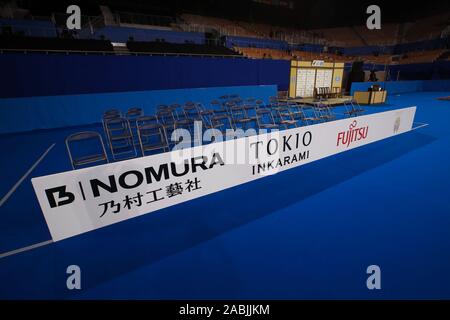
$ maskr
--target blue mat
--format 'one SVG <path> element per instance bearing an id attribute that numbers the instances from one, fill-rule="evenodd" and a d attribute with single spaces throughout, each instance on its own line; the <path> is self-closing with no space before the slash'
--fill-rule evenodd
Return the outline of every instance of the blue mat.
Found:
<path id="1" fill-rule="evenodd" d="M 421 92 L 389 97 L 389 106 L 364 107 L 372 113 L 394 108 L 418 105 L 416 120 L 431 125 L 420 129 L 214 194 L 39 248 L 0 259 L 0 298 L 78 299 L 83 298 L 194 299 L 335 299 L 450 298 L 450 273 L 450 205 L 449 201 L 450 161 L 450 102 L 435 99 L 450 92 Z M 31 186 L 30 178 L 70 169 L 63 143 L 64 137 L 78 128 L 69 128 L 28 134 L 0 136 L 0 147 L 9 150 L 0 160 L 2 174 L 0 193 L 2 197 L 52 143 L 57 144 L 1 208 L 0 253 L 51 239 Z M 66 267 L 75 264 L 82 269 L 82 291 L 69 291 L 66 287 Z M 381 290 L 369 291 L 366 287 L 366 267 L 372 264 L 381 266 Z"/>

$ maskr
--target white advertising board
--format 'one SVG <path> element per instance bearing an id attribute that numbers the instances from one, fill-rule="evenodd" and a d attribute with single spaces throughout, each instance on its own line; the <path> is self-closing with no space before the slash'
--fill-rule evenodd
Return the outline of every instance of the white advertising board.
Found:
<path id="1" fill-rule="evenodd" d="M 213 193 L 342 152 L 412 130 L 416 106 L 402 109 L 350 118 L 275 132 L 261 134 L 175 151 L 76 170 L 40 177 L 33 178 L 32 182 L 36 195 L 54 241 L 60 240 L 93 230 Z"/>

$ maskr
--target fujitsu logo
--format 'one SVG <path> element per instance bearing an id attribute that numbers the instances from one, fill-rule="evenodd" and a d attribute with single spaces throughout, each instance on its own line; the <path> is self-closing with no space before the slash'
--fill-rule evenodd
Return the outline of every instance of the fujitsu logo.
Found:
<path id="1" fill-rule="evenodd" d="M 337 146 L 343 145 L 347 145 L 347 149 L 349 147 L 351 143 L 361 140 L 366 139 L 368 132 L 368 126 L 364 127 L 357 127 L 357 122 L 355 119 L 349 126 L 349 130 L 338 133 L 337 140 Z"/>

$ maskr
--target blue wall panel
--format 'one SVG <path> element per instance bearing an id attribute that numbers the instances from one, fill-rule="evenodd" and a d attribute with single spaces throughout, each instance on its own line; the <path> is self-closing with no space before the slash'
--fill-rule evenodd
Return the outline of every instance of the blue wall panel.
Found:
<path id="1" fill-rule="evenodd" d="M 389 66 L 391 77 L 396 78 L 398 77 L 399 80 L 419 80 L 442 79 L 450 79 L 450 61 L 444 60 L 438 60 L 432 63 L 402 64 Z"/>
<path id="2" fill-rule="evenodd" d="M 35 96 L 45 96 L 92 93 L 173 89 L 203 87 L 238 86 L 269 84 L 278 85 L 280 90 L 287 90 L 289 78 L 289 61 L 275 60 L 263 60 L 222 58 L 144 56 L 49 55 L 41 54 L 1 54 L 0 59 L 0 69 L 2 73 L 0 80 L 0 98 Z"/>
<path id="3" fill-rule="evenodd" d="M 105 93 L 33 97 L 0 99 L 0 133 L 7 133 L 81 125 L 100 122 L 103 112 L 110 108 L 118 108 L 124 112 L 131 107 L 143 107 L 145 114 L 155 114 L 157 105 L 177 103 L 182 104 L 188 101 L 204 103 L 205 108 L 209 106 L 210 101 L 226 94 L 238 94 L 243 98 L 261 98 L 268 103 L 268 97 L 277 95 L 277 88 L 274 84 L 267 86 L 248 86 L 203 88 L 145 91 Z"/>
<path id="4" fill-rule="evenodd" d="M 423 81 L 423 91 L 450 91 L 450 80 L 430 80 L 428 81 Z"/>
<path id="5" fill-rule="evenodd" d="M 420 81 L 397 81 L 375 82 L 353 82 L 351 88 L 351 95 L 353 95 L 354 91 L 366 91 L 373 84 L 379 84 L 388 91 L 388 94 L 395 94 L 413 92 L 422 91 L 423 87 L 423 81 L 419 80 Z"/>
<path id="6" fill-rule="evenodd" d="M 413 92 L 428 91 L 450 91 L 450 80 L 417 80 L 415 81 L 397 81 L 375 82 L 353 82 L 351 88 L 351 95 L 353 95 L 354 91 L 365 91 L 373 84 L 379 84 L 388 91 L 388 94 L 396 94 Z"/>
<path id="7" fill-rule="evenodd" d="M 143 56 L 57 55 L 33 54 L 1 54 L 0 59 L 0 69 L 3 73 L 0 82 L 0 133 L 52 128 L 98 122 L 104 110 L 111 107 L 128 108 L 134 106 L 145 107 L 147 113 L 153 113 L 156 105 L 167 103 L 183 103 L 189 100 L 205 103 L 223 94 L 236 93 L 244 97 L 252 96 L 266 99 L 269 95 L 276 95 L 276 89 L 287 90 L 289 79 L 289 61 L 221 58 Z M 23 119 L 12 125 L 8 119 Z M 190 89 L 188 88 L 211 88 L 209 89 Z"/>

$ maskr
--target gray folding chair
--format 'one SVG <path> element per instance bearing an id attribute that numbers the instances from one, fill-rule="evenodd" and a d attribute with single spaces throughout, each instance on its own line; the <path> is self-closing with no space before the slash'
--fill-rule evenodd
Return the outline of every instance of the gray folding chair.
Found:
<path id="1" fill-rule="evenodd" d="M 229 115 L 220 111 L 216 112 L 217 111 L 214 111 L 214 115 L 211 119 L 212 126 L 216 129 L 220 130 L 224 137 L 224 140 L 228 140 L 232 138 L 235 138 L 234 131 L 234 127 L 231 120 Z"/>
<path id="2" fill-rule="evenodd" d="M 349 100 L 344 101 L 344 104 L 346 111 L 343 113 L 346 114 L 350 117 L 355 116 L 355 117 L 360 115 L 364 113 L 365 111 L 365 110 L 361 108 L 361 107 L 357 101 L 353 99 L 349 99 Z"/>
<path id="3" fill-rule="evenodd" d="M 268 109 L 258 109 L 256 112 L 257 125 L 259 129 L 268 129 L 272 130 L 279 129 L 279 125 L 276 124 L 271 111 Z"/>
<path id="4" fill-rule="evenodd" d="M 106 127 L 106 122 L 110 120 L 120 118 L 121 116 L 121 112 L 115 109 L 112 109 L 107 111 L 103 114 L 102 121 L 103 131 L 104 131 L 106 139 L 107 139 L 107 144 L 109 145 Z"/>
<path id="5" fill-rule="evenodd" d="M 277 118 L 276 123 L 285 128 L 285 129 L 298 127 L 297 126 L 297 122 L 294 118 L 292 113 L 287 105 L 284 105 L 277 108 L 276 107 Z"/>
<path id="6" fill-rule="evenodd" d="M 307 122 L 307 125 L 318 123 L 322 121 L 322 120 L 319 116 L 315 108 L 311 106 L 304 106 L 302 109 L 305 115 L 305 122 Z"/>
<path id="7" fill-rule="evenodd" d="M 88 164 L 101 162 L 108 163 L 108 159 L 105 147 L 101 135 L 97 132 L 89 131 L 81 132 L 75 133 L 67 137 L 65 141 L 66 146 L 72 168 L 80 167 L 88 165 Z M 74 146 L 78 144 L 78 148 Z"/>
<path id="8" fill-rule="evenodd" d="M 201 112 L 196 104 L 192 103 L 185 103 L 187 104 L 183 107 L 184 117 L 185 120 L 197 121 L 201 121 L 202 116 L 201 118 L 200 112 Z"/>
<path id="9" fill-rule="evenodd" d="M 254 98 L 248 98 L 246 101 L 245 105 L 243 106 L 246 113 L 247 117 L 255 121 L 256 121 L 256 110 L 257 110 L 259 106 L 255 100 Z"/>
<path id="10" fill-rule="evenodd" d="M 169 107 L 172 112 L 174 116 L 177 120 L 182 119 L 184 116 L 182 109 L 182 106 L 180 104 L 174 103 L 175 104 L 171 104 Z"/>
<path id="11" fill-rule="evenodd" d="M 128 120 L 124 118 L 116 118 L 107 121 L 105 125 L 109 143 L 110 149 L 114 160 L 121 160 L 129 158 L 132 158 L 137 156 L 135 145 L 133 140 L 133 136 Z"/>
<path id="12" fill-rule="evenodd" d="M 157 119 L 159 124 L 163 125 L 167 136 L 169 145 L 173 144 L 173 143 L 170 139 L 171 135 L 175 128 L 175 122 L 178 121 L 182 121 L 180 120 L 176 120 L 173 111 L 169 108 L 164 110 L 159 110 L 156 114 Z"/>
<path id="13" fill-rule="evenodd" d="M 233 125 L 235 129 L 241 129 L 245 130 L 249 128 L 250 124 L 254 120 L 248 117 L 244 107 L 235 105 L 237 106 L 235 106 L 230 107 L 230 109 L 231 117 Z"/>
<path id="14" fill-rule="evenodd" d="M 218 128 L 221 126 L 213 121 L 213 119 L 217 116 L 214 111 L 215 110 L 203 110 L 205 111 L 201 111 L 200 114 L 201 115 L 203 124 L 207 129 Z"/>
<path id="15" fill-rule="evenodd" d="M 308 125 L 310 123 L 308 122 L 314 120 L 312 119 L 307 118 L 305 113 L 303 109 L 304 109 L 304 106 L 298 104 L 293 102 L 292 102 L 288 104 L 288 108 L 289 108 L 292 115 L 293 119 L 297 121 L 298 124 L 301 124 L 300 123 Z"/>
<path id="16" fill-rule="evenodd" d="M 138 123 L 138 133 L 141 150 L 143 156 L 146 156 L 148 152 L 153 152 L 158 150 L 169 151 L 169 146 L 164 126 L 160 124 L 145 124 L 139 125 Z"/>
<path id="17" fill-rule="evenodd" d="M 317 117 L 321 119 L 324 122 L 330 121 L 335 119 L 336 117 L 333 112 L 331 108 L 332 107 L 327 106 L 329 105 L 323 104 L 319 101 L 318 103 L 315 103 L 313 107 L 316 113 Z"/>
<path id="18" fill-rule="evenodd" d="M 278 104 L 278 97 L 272 96 L 270 96 L 269 99 L 269 105 L 273 106 L 277 106 Z"/>
<path id="19" fill-rule="evenodd" d="M 135 144 L 139 143 L 137 131 L 137 126 L 136 121 L 139 117 L 143 116 L 143 112 L 142 108 L 131 108 L 127 111 L 126 115 L 126 119 L 128 120 L 131 131 L 133 136 L 133 140 Z"/>

